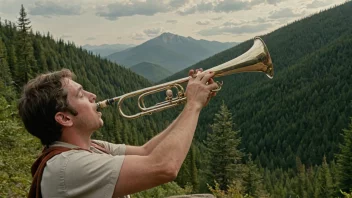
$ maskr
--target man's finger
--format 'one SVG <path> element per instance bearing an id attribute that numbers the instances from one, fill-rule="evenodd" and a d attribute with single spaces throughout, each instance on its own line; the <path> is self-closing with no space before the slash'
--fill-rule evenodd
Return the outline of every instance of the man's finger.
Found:
<path id="1" fill-rule="evenodd" d="M 200 81 L 203 79 L 206 74 L 207 73 L 203 73 L 201 70 L 197 70 L 199 71 L 196 73 L 196 79 Z"/>
<path id="2" fill-rule="evenodd" d="M 214 75 L 214 72 L 206 72 L 204 77 L 201 79 L 202 83 L 204 83 L 204 84 L 208 82 Z"/>
<path id="3" fill-rule="evenodd" d="M 188 75 L 191 76 L 195 75 L 194 74 L 194 70 L 192 69 L 190 70 Z"/>
<path id="4" fill-rule="evenodd" d="M 210 78 L 207 83 L 209 84 L 213 84 L 215 81 L 214 82 L 213 78 Z"/>
<path id="5" fill-rule="evenodd" d="M 210 84 L 207 86 L 209 90 L 212 90 L 220 88 L 218 87 L 220 86 L 216 83 L 212 83 L 214 84 Z"/>

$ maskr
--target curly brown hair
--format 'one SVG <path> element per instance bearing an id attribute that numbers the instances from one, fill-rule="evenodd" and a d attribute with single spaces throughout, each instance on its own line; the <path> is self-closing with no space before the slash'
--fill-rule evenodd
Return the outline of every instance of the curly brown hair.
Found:
<path id="1" fill-rule="evenodd" d="M 62 127 L 55 119 L 55 113 L 67 111 L 77 116 L 77 113 L 69 104 L 67 100 L 67 92 L 63 87 L 63 78 L 67 78 L 71 79 L 75 78 L 74 73 L 67 69 L 62 69 L 62 70 L 39 75 L 35 78 L 29 81 L 24 87 L 23 92 L 18 105 L 19 114 L 28 132 L 40 139 L 42 144 L 47 146 L 60 139 L 62 134 Z"/>

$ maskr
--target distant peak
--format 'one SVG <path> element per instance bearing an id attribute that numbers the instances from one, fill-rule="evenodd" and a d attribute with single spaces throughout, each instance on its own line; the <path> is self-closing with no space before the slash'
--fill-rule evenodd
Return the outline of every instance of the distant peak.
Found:
<path id="1" fill-rule="evenodd" d="M 165 32 L 161 34 L 160 37 L 164 37 L 167 36 L 165 37 L 170 36 L 179 36 L 177 35 L 169 32 Z"/>
<path id="2" fill-rule="evenodd" d="M 168 43 L 183 42 L 191 40 L 193 40 L 193 38 L 189 37 L 185 37 L 175 34 L 168 32 L 166 32 L 162 34 L 158 37 L 156 38 L 161 40 L 165 43 Z"/>

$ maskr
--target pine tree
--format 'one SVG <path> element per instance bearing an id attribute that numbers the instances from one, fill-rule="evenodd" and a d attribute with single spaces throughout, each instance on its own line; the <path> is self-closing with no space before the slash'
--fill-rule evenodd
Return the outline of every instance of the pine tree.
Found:
<path id="1" fill-rule="evenodd" d="M 296 162 L 297 174 L 296 187 L 296 191 L 299 197 L 308 197 L 307 195 L 306 184 L 307 182 L 305 166 L 304 163 L 303 165 L 299 157 L 296 157 Z"/>
<path id="2" fill-rule="evenodd" d="M 322 166 L 319 170 L 318 173 L 318 178 L 320 186 L 319 192 L 319 196 L 318 197 L 324 198 L 324 197 L 328 198 L 333 197 L 334 190 L 333 187 L 332 178 L 329 167 L 326 161 L 326 157 L 324 155 Z"/>
<path id="3" fill-rule="evenodd" d="M 236 136 L 238 136 L 239 130 L 235 131 L 233 126 L 232 115 L 229 111 L 226 105 L 223 103 L 220 108 L 220 111 L 215 115 L 214 122 L 211 126 L 212 132 L 208 136 L 206 144 L 207 144 L 209 154 L 208 167 L 209 171 L 208 174 L 210 178 L 209 181 L 215 181 L 220 184 L 220 189 L 227 190 L 228 185 L 232 183 L 237 176 L 237 178 L 242 174 L 242 170 L 241 161 L 243 154 L 238 148 L 240 142 L 240 138 Z"/>
<path id="4" fill-rule="evenodd" d="M 247 162 L 246 163 L 246 170 L 243 179 L 243 185 L 245 194 L 247 194 L 254 197 L 269 197 L 268 193 L 264 190 L 263 183 L 263 178 L 259 171 L 259 170 L 256 164 L 255 165 L 251 158 L 251 155 L 249 155 L 249 158 Z"/>
<path id="5" fill-rule="evenodd" d="M 0 38 L 0 81 L 0 96 L 4 96 L 6 99 L 11 100 L 12 100 L 14 96 L 14 92 L 12 90 L 12 80 L 11 75 L 7 62 L 7 56 L 6 49 L 1 37 Z"/>
<path id="6" fill-rule="evenodd" d="M 16 78 L 17 76 L 18 83 L 20 86 L 27 82 L 31 78 L 32 78 L 33 73 L 32 69 L 33 70 L 35 66 L 35 61 L 33 53 L 33 49 L 31 35 L 30 33 L 31 27 L 29 18 L 27 18 L 27 14 L 23 5 L 21 5 L 20 14 L 19 12 L 20 15 L 18 19 L 18 25 L 19 33 L 18 31 L 17 50 L 17 56 L 18 60 L 17 64 L 18 64 L 16 69 L 15 67 Z"/>
<path id="7" fill-rule="evenodd" d="M 193 192 L 198 192 L 199 188 L 199 184 L 198 171 L 196 164 L 196 150 L 194 145 L 192 144 L 190 152 L 190 162 L 189 167 L 191 174 L 191 181 L 193 189 Z"/>
<path id="8" fill-rule="evenodd" d="M 351 192 L 352 186 L 352 167 L 351 169 L 352 161 L 352 119 L 351 117 L 351 122 L 349 125 L 348 129 L 344 129 L 343 132 L 343 140 L 344 140 L 342 144 L 340 144 L 340 153 L 336 155 L 337 159 L 338 184 L 338 187 L 344 192 Z"/>

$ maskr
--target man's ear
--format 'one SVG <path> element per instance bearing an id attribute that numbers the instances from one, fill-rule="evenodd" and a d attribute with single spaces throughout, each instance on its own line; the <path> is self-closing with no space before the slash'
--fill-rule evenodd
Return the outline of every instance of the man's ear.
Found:
<path id="1" fill-rule="evenodd" d="M 73 120 L 72 122 L 71 115 L 69 113 L 59 112 L 58 111 L 55 115 L 55 119 L 57 123 L 58 122 L 60 125 L 64 126 L 69 127 L 73 125 Z"/>

